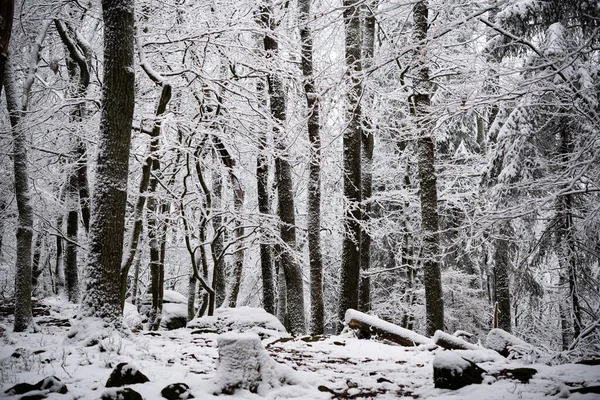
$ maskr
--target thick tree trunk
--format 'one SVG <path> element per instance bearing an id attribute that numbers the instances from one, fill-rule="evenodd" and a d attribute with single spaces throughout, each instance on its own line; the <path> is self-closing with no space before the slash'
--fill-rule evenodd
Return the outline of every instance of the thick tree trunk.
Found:
<path id="1" fill-rule="evenodd" d="M 12 129 L 13 143 L 13 158 L 15 193 L 18 211 L 18 223 L 16 235 L 17 242 L 16 259 L 14 332 L 22 332 L 29 328 L 32 323 L 31 293 L 32 287 L 32 276 L 31 272 L 32 266 L 33 214 L 31 203 L 29 185 L 29 176 L 27 166 L 27 150 L 25 134 L 22 123 L 23 114 L 19 104 L 15 79 L 10 61 L 8 61 L 6 66 L 4 83 L 7 105 Z"/>
<path id="2" fill-rule="evenodd" d="M 423 0 L 415 4 L 413 10 L 413 19 L 414 23 L 413 40 L 415 48 L 413 65 L 415 78 L 414 87 L 414 93 L 411 106 L 412 114 L 417 118 L 418 142 L 418 164 L 420 187 L 421 213 L 421 221 L 423 236 L 423 245 L 422 251 L 426 304 L 426 332 L 430 337 L 438 330 L 443 330 L 444 317 L 440 265 L 439 223 L 435 165 L 435 147 L 432 135 L 429 131 L 433 126 L 428 115 L 430 103 L 431 87 L 427 57 L 428 6 L 427 1 Z"/>
<path id="3" fill-rule="evenodd" d="M 302 268 L 296 261 L 293 253 L 296 249 L 295 205 L 294 207 L 292 168 L 285 157 L 287 150 L 282 128 L 286 121 L 286 107 L 283 83 L 277 72 L 268 74 L 268 88 L 270 100 L 270 109 L 274 124 L 273 131 L 278 155 L 275 159 L 276 178 L 278 193 L 278 209 L 280 220 L 280 234 L 283 244 L 281 248 L 280 258 L 281 266 L 285 275 L 287 302 L 287 317 L 292 335 L 300 335 L 305 333 L 306 327 L 304 311 L 304 302 Z M 260 20 L 262 27 L 266 30 L 264 38 L 264 49 L 268 60 L 278 55 L 278 44 L 274 34 L 275 23 L 273 18 L 270 0 L 260 3 Z"/>
<path id="4" fill-rule="evenodd" d="M 67 202 L 69 209 L 67 216 L 67 224 L 64 267 L 65 265 L 65 282 L 67 298 L 70 302 L 79 303 L 79 297 L 78 256 L 77 246 L 79 222 L 78 213 L 78 201 L 77 174 L 70 173 L 67 186 Z"/>
<path id="5" fill-rule="evenodd" d="M 322 335 L 324 331 L 323 270 L 320 234 L 321 228 L 320 218 L 321 214 L 321 147 L 319 114 L 320 104 L 314 78 L 313 57 L 313 41 L 310 26 L 310 6 L 311 0 L 300 0 L 299 5 L 299 17 L 300 33 L 302 44 L 302 68 L 304 79 L 304 88 L 307 104 L 308 118 L 307 122 L 310 147 L 309 174 L 308 201 L 308 238 L 310 273 L 310 295 L 311 301 L 310 324 L 310 331 L 312 335 Z"/>
<path id="6" fill-rule="evenodd" d="M 6 66 L 8 58 L 8 53 L 9 45 L 12 29 L 14 10 L 14 0 L 3 0 L 0 4 L 0 96 L 2 93 L 2 89 L 4 85 Z"/>
<path id="7" fill-rule="evenodd" d="M 269 195 L 269 158 L 265 153 L 267 146 L 267 136 L 265 130 L 267 128 L 261 125 L 258 140 L 258 149 L 256 174 L 257 180 L 257 188 L 258 206 L 261 216 L 266 216 L 271 214 L 271 207 Z M 260 242 L 260 257 L 262 278 L 263 294 L 263 306 L 266 311 L 274 315 L 276 311 L 275 298 L 275 279 L 273 270 L 272 249 L 271 244 Z M 260 97 L 261 106 L 266 110 L 266 100 L 264 97 L 264 80 L 259 79 L 257 86 L 257 91 Z M 263 231 L 263 242 L 265 233 Z"/>
<path id="8" fill-rule="evenodd" d="M 82 314 L 115 321 L 122 315 L 120 296 L 120 279 L 127 194 L 128 166 L 131 138 L 131 129 L 134 105 L 134 6 L 133 0 L 102 0 L 104 27 L 104 80 L 102 88 L 102 101 L 100 130 L 98 146 L 96 179 L 92 201 L 93 209 L 90 224 L 90 241 L 85 295 L 82 305 Z"/>
<path id="9" fill-rule="evenodd" d="M 213 172 L 212 183 L 213 209 L 217 211 L 212 218 L 213 230 L 215 233 L 211 246 L 211 250 L 213 262 L 213 269 L 212 284 L 215 291 L 215 307 L 221 307 L 225 299 L 226 280 L 223 256 L 224 242 L 221 211 L 222 191 L 222 178 L 220 172 Z"/>
<path id="10" fill-rule="evenodd" d="M 371 300 L 370 279 L 367 273 L 370 267 L 371 261 L 371 235 L 366 227 L 371 217 L 372 173 L 372 169 L 374 145 L 373 127 L 370 119 L 365 115 L 363 118 L 363 127 L 361 135 L 362 144 L 361 149 L 361 176 L 362 191 L 361 196 L 363 205 L 362 214 L 363 227 L 361 231 L 360 252 L 360 266 L 361 274 L 359 284 L 359 296 L 358 307 L 359 311 L 368 312 L 371 308 Z M 363 68 L 367 71 L 371 66 L 374 53 L 375 35 L 376 22 L 373 9 L 377 7 L 377 1 L 370 1 L 363 5 L 364 14 L 363 41 L 362 56 Z M 366 95 L 367 107 L 370 108 L 373 102 L 373 95 L 368 88 L 362 88 Z"/>
<path id="11" fill-rule="evenodd" d="M 346 311 L 350 308 L 358 309 L 358 301 L 360 266 L 361 228 L 360 224 L 361 214 L 360 208 L 361 198 L 361 153 L 362 119 L 360 101 L 362 95 L 361 78 L 362 69 L 361 64 L 361 32 L 359 7 L 360 3 L 354 0 L 344 0 L 345 50 L 345 58 L 349 88 L 347 95 L 347 108 L 346 113 L 347 125 L 343 135 L 343 177 L 344 195 L 347 201 L 344 225 L 344 237 L 342 247 L 342 259 L 338 308 L 338 331 L 341 331 Z"/>
<path id="12" fill-rule="evenodd" d="M 510 281 L 510 251 L 509 247 L 508 236 L 511 231 L 510 226 L 508 226 L 509 222 L 503 222 L 499 232 L 499 237 L 495 240 L 494 270 L 495 296 L 498 307 L 498 328 L 510 333 L 512 332 L 511 302 L 509 285 Z"/>

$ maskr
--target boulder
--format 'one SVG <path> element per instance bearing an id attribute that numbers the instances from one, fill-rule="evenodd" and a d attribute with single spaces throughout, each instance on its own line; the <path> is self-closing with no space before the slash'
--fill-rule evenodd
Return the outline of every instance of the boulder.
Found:
<path id="1" fill-rule="evenodd" d="M 195 397 L 191 393 L 187 384 L 183 383 L 175 383 L 167 386 L 161 390 L 161 396 L 169 400 L 190 399 Z"/>
<path id="2" fill-rule="evenodd" d="M 108 388 L 111 387 L 122 387 L 122 386 L 135 384 L 148 382 L 149 381 L 148 377 L 138 370 L 137 368 L 130 364 L 126 363 L 119 363 L 115 368 L 110 375 L 108 380 L 105 386 Z"/>
<path id="3" fill-rule="evenodd" d="M 443 351 L 436 354 L 433 361 L 433 372 L 434 384 L 436 388 L 455 390 L 471 384 L 478 384 L 482 382 L 483 378 L 482 374 L 487 372 L 476 364 L 469 360 L 463 358 L 459 355 L 452 351 Z"/>
<path id="4" fill-rule="evenodd" d="M 20 383 L 6 390 L 5 393 L 12 395 L 17 395 L 27 393 L 33 391 L 37 391 L 44 390 L 49 392 L 53 392 L 57 393 L 64 394 L 68 392 L 67 386 L 58 378 L 54 376 L 49 376 L 39 381 L 34 385 L 27 383 Z"/>
<path id="5" fill-rule="evenodd" d="M 99 400 L 143 400 L 141 394 L 134 390 L 129 388 L 124 388 L 122 389 L 110 389 L 103 392 Z"/>
<path id="6" fill-rule="evenodd" d="M 62 394 L 67 394 L 68 390 L 67 386 L 58 378 L 54 376 L 49 376 L 38 382 L 35 386 L 40 390 L 46 390 L 50 392 Z"/>

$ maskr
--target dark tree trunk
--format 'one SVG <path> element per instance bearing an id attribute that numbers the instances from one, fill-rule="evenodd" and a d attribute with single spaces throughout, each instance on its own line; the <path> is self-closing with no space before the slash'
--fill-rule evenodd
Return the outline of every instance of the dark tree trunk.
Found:
<path id="1" fill-rule="evenodd" d="M 78 213 L 78 201 L 77 174 L 70 173 L 67 186 L 67 199 L 69 210 L 67 216 L 67 223 L 64 267 L 65 265 L 65 280 L 66 294 L 69 301 L 75 303 L 79 302 L 79 296 L 78 257 L 77 247 L 79 222 Z"/>
<path id="2" fill-rule="evenodd" d="M 7 106 L 11 123 L 13 140 L 13 159 L 15 194 L 18 211 L 18 223 L 16 235 L 17 242 L 16 259 L 15 294 L 15 307 L 14 332 L 24 332 L 32 323 L 32 312 L 31 301 L 32 279 L 31 271 L 32 267 L 33 213 L 31 205 L 29 185 L 29 176 L 27 166 L 27 150 L 25 132 L 22 124 L 23 114 L 18 102 L 16 85 L 10 60 L 6 66 L 4 82 Z"/>
<path id="3" fill-rule="evenodd" d="M 359 302 L 358 307 L 359 311 L 366 312 L 371 309 L 371 300 L 370 279 L 367 273 L 370 267 L 371 261 L 371 235 L 366 227 L 371 217 L 372 175 L 372 163 L 374 147 L 374 142 L 373 127 L 369 118 L 365 115 L 363 118 L 363 128 L 361 136 L 362 144 L 361 150 L 362 178 L 361 176 L 363 211 L 362 215 L 363 227 L 361 231 L 360 252 L 360 263 L 361 275 L 359 285 Z M 367 70 L 371 67 L 374 53 L 375 35 L 376 22 L 373 9 L 377 7 L 377 1 L 371 1 L 364 4 L 363 7 L 366 15 L 364 16 L 362 60 L 364 69 Z M 371 107 L 373 100 L 373 95 L 368 89 L 363 87 L 363 91 L 367 94 L 364 97 L 368 103 L 367 107 Z"/>
<path id="4" fill-rule="evenodd" d="M 342 259 L 338 308 L 338 332 L 342 329 L 346 310 L 350 308 L 358 309 L 358 301 L 360 266 L 361 227 L 360 223 L 361 215 L 360 207 L 361 199 L 361 153 L 362 119 L 360 101 L 362 95 L 361 78 L 362 69 L 361 64 L 361 29 L 359 7 L 360 2 L 353 0 L 344 0 L 345 50 L 345 59 L 349 88 L 347 95 L 347 108 L 346 113 L 347 125 L 343 135 L 343 177 L 344 195 L 347 201 L 344 225 L 344 237 L 342 247 Z"/>
<path id="5" fill-rule="evenodd" d="M 277 71 L 268 74 L 268 89 L 270 100 L 270 110 L 274 125 L 273 130 L 278 155 L 275 159 L 276 178 L 278 195 L 278 211 L 280 219 L 280 234 L 283 244 L 280 255 L 281 266 L 285 275 L 287 303 L 287 316 L 291 335 L 302 335 L 306 329 L 304 310 L 304 304 L 302 268 L 296 261 L 293 253 L 296 247 L 295 207 L 294 205 L 292 167 L 285 157 L 287 153 L 284 132 L 282 128 L 286 121 L 286 107 L 283 83 Z M 260 3 L 260 22 L 265 31 L 264 48 L 268 60 L 278 55 L 278 43 L 274 35 L 275 23 L 273 16 L 270 0 Z"/>
<path id="6" fill-rule="evenodd" d="M 428 8 L 427 1 L 419 1 L 414 5 L 413 12 L 414 29 L 413 34 L 413 40 L 415 48 L 413 65 L 415 78 L 413 95 L 411 107 L 412 114 L 417 118 L 418 142 L 418 164 L 420 187 L 421 213 L 421 220 L 423 239 L 422 251 L 426 306 L 426 332 L 430 337 L 438 330 L 443 330 L 444 318 L 440 265 L 439 223 L 435 163 L 435 147 L 431 130 L 434 126 L 429 117 L 431 83 L 429 79 L 429 69 L 425 57 L 427 45 L 428 17 Z"/>
<path id="7" fill-rule="evenodd" d="M 497 327 L 511 334 L 512 330 L 511 304 L 510 291 L 509 285 L 510 281 L 510 257 L 509 236 L 511 229 L 508 222 L 503 222 L 499 232 L 499 237 L 495 240 L 494 271 L 495 295 L 498 310 Z"/>
<path id="8" fill-rule="evenodd" d="M 123 242 L 127 194 L 128 166 L 131 138 L 131 129 L 134 105 L 134 3 L 134 0 L 102 0 L 104 27 L 104 80 L 102 88 L 102 102 L 95 188 L 92 201 L 93 211 L 90 222 L 90 240 L 85 295 L 82 305 L 83 314 L 110 320 L 118 320 L 122 314 L 120 296 L 120 276 L 123 251 Z"/>
<path id="9" fill-rule="evenodd" d="M 308 122 L 308 136 L 311 147 L 310 151 L 308 199 L 308 238 L 310 273 L 310 295 L 311 301 L 310 324 L 310 331 L 312 335 L 323 335 L 324 329 L 323 273 L 322 256 L 320 235 L 321 227 L 320 217 L 321 213 L 321 146 L 319 112 L 320 107 L 319 98 L 315 85 L 313 62 L 313 41 L 310 26 L 310 6 L 311 0 L 300 0 L 299 5 L 299 15 L 300 33 L 302 44 L 302 68 L 304 79 L 304 90 L 307 102 Z"/>
<path id="10" fill-rule="evenodd" d="M 220 172 L 213 173 L 212 185 L 213 207 L 216 211 L 212 222 L 215 235 L 212 242 L 211 248 L 213 263 L 213 271 L 212 284 L 215 291 L 215 307 L 221 307 L 225 299 L 225 294 L 226 284 L 224 262 L 223 258 L 224 242 L 221 211 L 222 191 L 222 178 Z"/>
<path id="11" fill-rule="evenodd" d="M 258 145 L 257 166 L 256 170 L 258 206 L 261 216 L 266 216 L 271 214 L 271 207 L 269 195 L 269 158 L 265 153 L 267 146 L 267 139 L 265 130 L 259 131 Z M 265 310 L 269 313 L 275 315 L 276 311 L 275 300 L 275 279 L 273 271 L 272 248 L 270 244 L 260 242 L 260 253 L 263 293 L 263 305 Z M 266 110 L 266 100 L 264 100 L 264 80 L 260 79 L 257 84 L 257 91 L 260 97 L 261 105 Z M 262 125 L 260 129 L 267 129 Z"/>
<path id="12" fill-rule="evenodd" d="M 2 93 L 2 89 L 4 85 L 6 65 L 8 58 L 8 53 L 9 45 L 12 29 L 14 10 L 14 0 L 3 0 L 0 4 L 0 96 Z"/>

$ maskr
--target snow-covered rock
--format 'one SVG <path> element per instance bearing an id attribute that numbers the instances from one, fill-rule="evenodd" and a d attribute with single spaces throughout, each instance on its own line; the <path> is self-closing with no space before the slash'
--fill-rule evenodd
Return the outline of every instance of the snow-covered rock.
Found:
<path id="1" fill-rule="evenodd" d="M 482 382 L 483 378 L 482 374 L 487 372 L 471 361 L 464 359 L 459 355 L 452 351 L 441 351 L 436 354 L 433 360 L 433 370 L 434 384 L 436 388 L 449 389 L 455 390 L 471 384 L 478 384 Z"/>

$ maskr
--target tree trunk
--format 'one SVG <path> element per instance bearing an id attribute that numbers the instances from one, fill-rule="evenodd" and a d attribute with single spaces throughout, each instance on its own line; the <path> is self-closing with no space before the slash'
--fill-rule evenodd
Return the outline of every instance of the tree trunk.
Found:
<path id="1" fill-rule="evenodd" d="M 234 224 L 235 226 L 234 232 L 236 245 L 234 252 L 234 265 L 232 277 L 232 287 L 229 300 L 229 307 L 236 307 L 242 278 L 245 251 L 243 241 L 245 230 L 242 225 L 241 216 L 241 212 L 244 204 L 245 194 L 240 182 L 236 175 L 230 169 L 230 179 L 233 189 L 234 210 L 236 215 Z"/>
<path id="2" fill-rule="evenodd" d="M 321 228 L 320 218 L 321 214 L 321 146 L 319 112 L 320 106 L 319 97 L 315 85 L 313 62 L 313 41 L 310 26 L 310 6 L 311 0 L 300 0 L 299 5 L 299 17 L 300 33 L 302 44 L 302 68 L 304 79 L 304 90 L 307 102 L 308 122 L 308 135 L 310 146 L 308 201 L 308 239 L 310 274 L 310 295 L 311 301 L 310 324 L 310 331 L 312 335 L 322 335 L 324 331 L 323 270 L 320 234 Z"/>
<path id="3" fill-rule="evenodd" d="M 2 89 L 4 85 L 6 66 L 8 58 L 8 53 L 9 45 L 12 29 L 14 10 L 14 0 L 3 0 L 0 6 L 0 96 L 2 93 Z"/>
<path id="4" fill-rule="evenodd" d="M 432 133 L 428 131 L 434 127 L 429 115 L 431 84 L 429 77 L 429 70 L 426 57 L 428 22 L 428 8 L 427 1 L 422 0 L 415 4 L 413 10 L 413 19 L 414 23 L 413 40 L 415 48 L 413 65 L 415 78 L 414 87 L 415 92 L 412 98 L 411 111 L 417 120 L 418 142 L 418 168 L 420 185 L 421 221 L 423 236 L 422 252 L 426 305 L 426 332 L 430 337 L 438 330 L 443 330 L 444 318 L 440 265 L 439 224 L 435 164 L 435 148 Z"/>
<path id="5" fill-rule="evenodd" d="M 29 328 L 32 323 L 32 311 L 31 300 L 32 278 L 31 270 L 32 266 L 33 212 L 31 204 L 29 184 L 29 176 L 27 166 L 27 151 L 25 134 L 22 123 L 23 114 L 18 102 L 16 83 L 12 64 L 8 61 L 6 66 L 4 83 L 7 105 L 12 129 L 13 145 L 13 158 L 15 193 L 18 211 L 18 223 L 16 235 L 17 242 L 16 259 L 15 294 L 15 309 L 14 332 L 22 332 Z"/>
<path id="6" fill-rule="evenodd" d="M 338 308 L 338 331 L 341 331 L 346 311 L 350 308 L 358 309 L 358 301 L 360 266 L 361 227 L 359 222 L 361 218 L 360 204 L 361 200 L 361 153 L 362 119 L 360 101 L 362 95 L 361 78 L 362 69 L 361 64 L 361 32 L 359 8 L 360 2 L 353 0 L 344 0 L 345 50 L 345 58 L 349 88 L 347 95 L 347 108 L 346 113 L 347 125 L 343 135 L 343 177 L 344 195 L 347 201 L 344 225 L 344 237 L 342 247 L 342 259 Z"/>
<path id="7" fill-rule="evenodd" d="M 296 249 L 295 208 L 294 204 L 292 168 L 285 156 L 287 152 L 284 134 L 282 128 L 286 121 L 286 108 L 284 88 L 281 78 L 276 71 L 268 75 L 268 88 L 270 100 L 270 109 L 273 122 L 273 131 L 278 155 L 275 159 L 276 178 L 278 194 L 278 211 L 280 219 L 280 234 L 283 244 L 281 248 L 280 260 L 286 280 L 287 314 L 291 335 L 300 335 L 304 333 L 306 328 L 304 309 L 304 302 L 302 268 L 296 261 L 293 253 Z M 274 35 L 275 24 L 270 0 L 260 3 L 260 20 L 262 27 L 266 30 L 264 38 L 264 49 L 268 60 L 278 55 L 278 43 Z"/>
<path id="8" fill-rule="evenodd" d="M 122 314 L 120 297 L 120 275 L 123 252 L 123 240 L 127 194 L 128 166 L 131 138 L 131 129 L 134 105 L 134 20 L 134 0 L 102 0 L 104 27 L 104 82 L 102 88 L 102 100 L 100 130 L 98 146 L 96 180 L 92 202 L 93 208 L 90 224 L 90 239 L 85 296 L 82 305 L 82 314 L 102 318 L 109 321 L 118 320 Z"/>
<path id="9" fill-rule="evenodd" d="M 510 251 L 509 247 L 508 236 L 512 230 L 510 229 L 509 222 L 502 222 L 502 226 L 499 231 L 499 238 L 495 240 L 494 270 L 495 296 L 498 307 L 498 328 L 510 333 L 512 332 L 511 302 L 509 285 L 510 281 Z"/>
<path id="10" fill-rule="evenodd" d="M 67 190 L 67 202 L 69 209 L 67 216 L 67 226 L 66 235 L 65 258 L 64 262 L 65 270 L 65 276 L 66 294 L 69 301 L 75 303 L 79 303 L 79 288 L 77 243 L 78 239 L 78 227 L 79 223 L 78 212 L 78 200 L 77 175 L 71 172 L 68 177 Z"/>
<path id="11" fill-rule="evenodd" d="M 372 165 L 374 146 L 373 126 L 368 116 L 364 115 L 361 137 L 362 142 L 361 153 L 362 174 L 361 179 L 362 190 L 361 195 L 363 205 L 361 218 L 364 226 L 361 230 L 360 253 L 360 266 L 361 274 L 359 284 L 359 294 L 358 307 L 359 311 L 368 312 L 371 308 L 370 278 L 367 273 L 370 267 L 371 261 L 371 237 L 367 227 L 368 222 L 371 218 L 372 174 Z M 375 18 L 373 9 L 377 7 L 377 1 L 371 1 L 366 3 L 363 7 L 365 13 L 364 20 L 364 28 L 362 55 L 363 69 L 368 70 L 371 66 L 374 53 L 375 35 Z M 373 101 L 373 95 L 368 89 L 363 87 L 363 91 L 367 94 L 364 97 L 368 103 L 367 107 L 371 108 Z"/>
<path id="12" fill-rule="evenodd" d="M 262 130 L 267 128 L 261 125 L 261 132 L 259 130 L 257 164 L 256 172 L 257 180 L 257 188 L 258 206 L 261 216 L 266 216 L 271 214 L 271 207 L 269 195 L 269 158 L 265 153 L 267 146 L 267 141 L 266 132 Z M 270 244 L 260 242 L 260 257 L 262 278 L 263 294 L 263 305 L 265 310 L 269 313 L 275 315 L 276 310 L 275 299 L 275 279 L 273 271 L 272 248 Z M 261 106 L 266 110 L 266 100 L 264 97 L 264 80 L 259 79 L 257 86 L 257 92 L 259 93 Z M 265 233 L 263 231 L 263 242 Z"/>
<path id="13" fill-rule="evenodd" d="M 211 245 L 212 249 L 211 248 L 213 263 L 213 271 L 212 284 L 215 291 L 215 307 L 221 307 L 225 299 L 226 282 L 223 256 L 224 242 L 221 209 L 222 193 L 222 178 L 219 171 L 213 173 L 212 183 L 213 209 L 217 211 L 214 215 L 212 223 L 215 234 Z"/>

